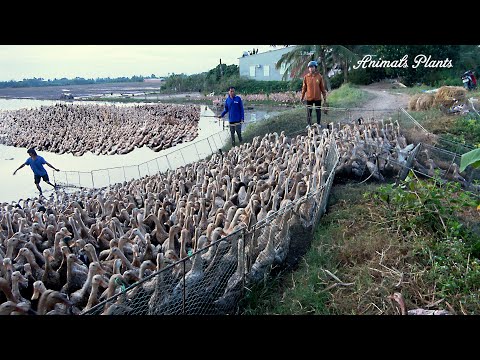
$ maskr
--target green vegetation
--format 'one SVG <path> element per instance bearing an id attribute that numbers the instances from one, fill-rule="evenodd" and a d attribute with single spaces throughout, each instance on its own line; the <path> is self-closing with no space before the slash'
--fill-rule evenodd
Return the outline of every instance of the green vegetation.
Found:
<path id="1" fill-rule="evenodd" d="M 238 65 L 220 64 L 208 71 L 188 76 L 184 74 L 172 74 L 166 77 L 161 92 L 165 93 L 194 91 L 206 94 L 211 92 L 224 93 L 230 85 L 236 86 L 238 91 L 243 94 L 297 91 L 301 89 L 301 78 L 308 61 L 316 59 L 319 63 L 319 71 L 323 74 L 328 89 L 335 89 L 346 83 L 365 85 L 387 78 L 398 78 L 408 86 L 424 84 L 435 87 L 446 85 L 462 85 L 460 77 L 469 68 L 480 74 L 480 48 L 475 45 L 298 45 L 295 49 L 283 55 L 276 65 L 277 69 L 284 63 L 289 73 L 293 74 L 294 79 L 287 81 L 257 81 L 240 77 Z M 153 74 L 149 76 L 140 76 L 109 78 L 86 79 L 79 77 L 72 79 L 63 78 L 46 80 L 42 78 L 24 79 L 20 81 L 0 82 L 0 87 L 63 86 L 85 84 L 129 82 L 142 82 L 146 79 L 157 77 Z M 408 55 L 408 66 L 400 67 L 381 65 L 371 67 L 370 63 L 359 67 L 359 63 L 366 55 L 370 55 L 372 61 L 398 61 Z M 428 66 L 422 63 L 414 69 L 415 57 L 423 54 L 432 61 L 444 62 L 444 65 Z M 340 73 L 331 78 L 325 76 L 332 69 L 340 70 Z M 447 59 L 451 61 L 452 67 L 447 67 Z"/>
<path id="2" fill-rule="evenodd" d="M 361 90 L 356 86 L 352 84 L 346 83 L 348 84 L 343 84 L 340 88 L 335 90 L 330 93 L 327 99 L 328 105 L 331 107 L 344 108 L 353 107 L 357 107 L 373 98 L 374 96 L 366 92 Z"/>
<path id="3" fill-rule="evenodd" d="M 275 132 L 279 134 L 283 131 L 287 134 L 291 134 L 305 130 L 306 123 L 306 109 L 303 105 L 299 105 L 296 108 L 284 111 L 280 114 L 270 119 L 255 123 L 249 124 L 243 134 L 245 141 L 249 142 L 256 136 L 262 136 L 268 133 Z M 372 95 L 366 92 L 361 90 L 357 87 L 349 84 L 345 84 L 338 89 L 334 90 L 329 94 L 328 101 L 328 105 L 332 107 L 353 107 L 358 106 L 362 103 L 370 99 Z M 322 114 L 322 122 L 326 123 L 334 120 L 342 114 L 331 112 L 327 114 Z M 317 114 L 313 113 L 314 122 Z"/>
<path id="4" fill-rule="evenodd" d="M 459 314 L 480 314 L 480 252 L 479 201 L 461 190 L 459 183 L 443 183 L 438 180 L 421 180 L 411 174 L 399 186 L 364 183 L 335 184 L 331 191 L 327 211 L 314 231 L 310 247 L 295 269 L 277 269 L 271 278 L 248 289 L 241 305 L 242 314 L 251 315 L 292 314 L 399 314 L 398 306 L 388 297 L 398 291 L 404 296 L 407 309 L 444 309 Z M 435 131 L 447 134 L 463 128 L 465 138 L 474 141 L 478 122 L 445 115 L 437 109 L 415 113 L 414 117 L 429 129 L 432 125 Z M 305 109 L 298 108 L 284 112 L 274 118 L 249 126 L 245 133 L 249 140 L 255 136 L 274 131 L 301 131 L 305 122 Z M 362 100 L 362 91 L 352 85 L 344 85 L 330 94 L 329 105 L 336 107 L 354 107 L 357 97 Z"/>
<path id="5" fill-rule="evenodd" d="M 108 78 L 86 79 L 81 77 L 77 77 L 73 79 L 62 78 L 60 79 L 46 79 L 40 78 L 24 79 L 20 81 L 0 81 L 0 88 L 6 88 L 10 87 L 14 88 L 29 87 L 59 86 L 80 85 L 90 84 L 111 83 L 136 82 L 143 82 L 145 78 L 156 78 L 152 73 L 152 77 L 134 76 L 130 78 L 126 77 L 111 78 L 107 77 Z"/>
<path id="6" fill-rule="evenodd" d="M 161 88 L 163 93 L 182 92 L 200 92 L 205 95 L 212 92 L 219 94 L 225 94 L 229 86 L 235 86 L 238 94 L 256 94 L 260 93 L 265 94 L 290 91 L 301 91 L 302 79 L 293 79 L 290 81 L 257 81 L 253 79 L 243 78 L 239 76 L 239 67 L 235 65 L 218 64 L 215 68 L 203 73 L 189 76 L 182 74 L 174 74 L 166 78 L 165 86 Z"/>
<path id="7" fill-rule="evenodd" d="M 315 230 L 310 249 L 294 272 L 282 271 L 271 281 L 256 286 L 248 291 L 243 305 L 243 314 L 395 314 L 399 311 L 387 297 L 395 292 L 401 292 L 405 299 L 407 309 L 434 307 L 469 314 L 478 314 L 480 310 L 480 236 L 476 211 L 477 203 L 458 188 L 458 184 L 444 184 L 434 181 L 426 181 L 410 176 L 398 188 L 391 185 L 359 184 L 335 185 L 332 189 L 328 209 Z"/>
<path id="8" fill-rule="evenodd" d="M 480 117 L 473 112 L 460 115 L 448 115 L 443 113 L 439 108 L 434 107 L 424 111 L 409 111 L 410 114 L 423 126 L 430 132 L 439 136 L 443 139 L 452 142 L 465 145 L 465 149 L 458 149 L 458 146 L 454 145 L 453 146 L 445 149 L 455 152 L 460 153 L 471 150 L 472 147 L 480 147 Z"/>
<path id="9" fill-rule="evenodd" d="M 476 201 L 460 189 L 460 183 L 441 183 L 437 181 L 419 180 L 411 174 L 400 187 L 395 188 L 391 185 L 380 187 L 378 191 L 371 195 L 383 212 L 391 230 L 397 229 L 406 242 L 411 243 L 412 255 L 418 260 L 413 266 L 413 270 L 424 271 L 425 282 L 434 287 L 438 296 L 445 299 L 459 310 L 461 304 L 469 313 L 477 313 L 480 309 L 480 234 L 472 232 L 467 225 L 470 221 L 475 221 L 475 209 L 477 205 Z"/>
<path id="10" fill-rule="evenodd" d="M 460 167 L 459 171 L 463 171 L 467 168 L 466 167 L 470 165 L 474 168 L 479 168 L 480 166 L 480 148 L 479 148 L 472 150 L 462 155 Z"/>

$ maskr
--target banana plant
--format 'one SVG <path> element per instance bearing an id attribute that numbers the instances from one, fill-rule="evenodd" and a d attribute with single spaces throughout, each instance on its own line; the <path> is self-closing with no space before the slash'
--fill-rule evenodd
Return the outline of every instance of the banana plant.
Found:
<path id="1" fill-rule="evenodd" d="M 466 153 L 461 156 L 460 171 L 461 172 L 463 172 L 467 166 L 472 165 L 473 168 L 477 168 L 480 167 L 480 148 L 477 148 Z"/>

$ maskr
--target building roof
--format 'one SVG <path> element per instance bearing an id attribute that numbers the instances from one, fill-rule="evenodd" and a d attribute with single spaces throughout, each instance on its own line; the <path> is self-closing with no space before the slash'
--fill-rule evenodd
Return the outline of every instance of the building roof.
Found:
<path id="1" fill-rule="evenodd" d="M 292 49 L 296 46 L 294 45 L 290 45 L 286 47 L 277 48 L 263 52 L 255 54 L 242 56 L 237 58 L 239 59 L 247 57 L 261 55 L 276 51 L 283 50 L 286 48 L 290 48 Z M 247 53 L 249 52 L 247 51 L 246 51 Z"/>

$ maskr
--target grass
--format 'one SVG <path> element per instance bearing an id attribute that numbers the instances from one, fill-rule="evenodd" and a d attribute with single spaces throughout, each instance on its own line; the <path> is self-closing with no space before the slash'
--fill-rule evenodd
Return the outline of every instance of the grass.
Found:
<path id="1" fill-rule="evenodd" d="M 295 272 L 285 272 L 280 274 L 271 282 L 257 285 L 245 298 L 243 314 L 319 314 L 344 314 L 360 315 L 399 314 L 398 307 L 387 297 L 395 292 L 402 292 L 408 308 L 440 308 L 466 314 L 480 314 L 480 271 L 478 255 L 480 236 L 464 231 L 462 238 L 446 237 L 421 224 L 414 230 L 407 228 L 404 220 L 407 213 L 400 207 L 387 206 L 376 194 L 380 194 L 378 184 L 359 184 L 333 185 L 327 213 L 322 218 L 314 234 L 311 247 Z M 472 206 L 466 206 L 462 222 L 452 215 L 452 227 L 462 228 L 459 224 L 471 222 L 473 217 L 478 223 L 478 214 Z M 419 219 L 427 215 L 423 207 L 417 207 Z"/>
<path id="2" fill-rule="evenodd" d="M 458 143 L 474 147 L 480 147 L 480 119 L 476 114 L 471 113 L 460 115 L 448 115 L 443 113 L 437 108 L 433 108 L 425 111 L 408 111 L 427 131 L 440 136 L 444 139 Z"/>
<path id="3" fill-rule="evenodd" d="M 375 96 L 365 91 L 360 90 L 357 86 L 348 83 L 343 85 L 339 88 L 334 90 L 328 95 L 327 102 L 330 107 L 348 108 L 353 107 L 358 107 L 367 101 L 373 98 Z"/>
<path id="4" fill-rule="evenodd" d="M 250 142 L 255 136 L 263 136 L 268 133 L 277 132 L 279 135 L 283 130 L 287 134 L 293 134 L 305 130 L 307 123 L 306 119 L 307 115 L 305 105 L 298 105 L 297 107 L 283 111 L 281 114 L 270 119 L 255 123 L 249 124 L 242 135 L 246 142 Z M 372 95 L 366 92 L 361 90 L 354 86 L 347 84 L 337 89 L 333 90 L 329 95 L 327 100 L 330 107 L 356 107 L 371 99 Z M 322 114 L 322 125 L 334 121 L 343 115 L 339 113 L 330 112 L 327 114 Z M 316 115 L 313 111 L 313 121 L 316 121 Z"/>
<path id="5" fill-rule="evenodd" d="M 457 188 L 446 188 L 409 178 L 410 183 L 403 188 L 395 189 L 388 185 L 381 186 L 375 183 L 364 183 L 334 184 L 331 190 L 327 211 L 314 231 L 310 248 L 294 270 L 282 270 L 272 277 L 248 290 L 241 304 L 241 313 L 245 315 L 296 315 L 313 314 L 322 315 L 345 314 L 360 315 L 399 314 L 399 306 L 388 297 L 395 292 L 400 292 L 404 297 L 407 309 L 421 308 L 428 309 L 445 309 L 457 314 L 480 314 L 480 237 L 478 200 L 460 200 L 465 194 Z M 247 129 L 250 137 L 274 131 L 301 130 L 304 124 L 305 109 L 294 109 Z M 462 119 L 442 114 L 437 109 L 411 114 L 429 130 L 438 134 L 448 134 L 461 127 Z M 347 106 L 340 102 L 342 97 L 332 93 L 329 100 L 334 107 Z M 474 135 L 471 127 L 477 125 L 470 120 L 464 120 L 469 121 L 467 138 Z"/>

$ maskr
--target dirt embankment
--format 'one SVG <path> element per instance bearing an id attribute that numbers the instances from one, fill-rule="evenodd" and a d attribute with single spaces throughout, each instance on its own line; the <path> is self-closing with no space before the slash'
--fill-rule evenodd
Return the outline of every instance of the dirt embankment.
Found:
<path id="1" fill-rule="evenodd" d="M 387 82 L 379 82 L 381 83 L 376 83 L 365 86 L 360 86 L 360 90 L 361 89 L 375 96 L 360 107 L 367 109 L 378 109 L 381 114 L 381 110 L 386 109 L 396 109 L 400 107 L 407 108 L 410 95 L 398 92 L 395 92 L 395 89 L 392 89 L 392 84 Z"/>
<path id="2" fill-rule="evenodd" d="M 59 100 L 63 92 L 68 92 L 76 98 L 78 97 L 95 96 L 108 95 L 121 93 L 124 94 L 133 94 L 142 96 L 145 92 L 149 93 L 159 91 L 159 86 L 142 82 L 134 83 L 117 83 L 95 84 L 76 85 L 54 86 L 14 88 L 0 88 L 0 98 L 5 98 L 9 99 L 14 98 L 24 98 L 44 100 Z"/>

